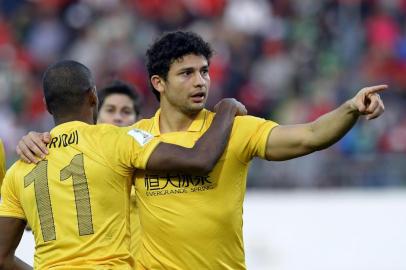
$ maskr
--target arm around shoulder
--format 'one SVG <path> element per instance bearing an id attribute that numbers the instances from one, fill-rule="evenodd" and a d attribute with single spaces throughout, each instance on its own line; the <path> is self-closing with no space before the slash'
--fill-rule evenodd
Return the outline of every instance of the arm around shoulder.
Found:
<path id="1" fill-rule="evenodd" d="M 196 143 L 193 148 L 187 148 L 172 144 L 160 143 L 156 148 L 149 159 L 147 165 L 147 170 L 181 171 L 192 173 L 200 173 L 207 174 L 213 169 L 218 160 L 221 156 L 228 142 L 229 135 L 230 135 L 235 115 L 241 115 L 246 114 L 245 106 L 233 99 L 224 99 L 217 108 L 217 113 L 210 127 L 206 132 Z"/>

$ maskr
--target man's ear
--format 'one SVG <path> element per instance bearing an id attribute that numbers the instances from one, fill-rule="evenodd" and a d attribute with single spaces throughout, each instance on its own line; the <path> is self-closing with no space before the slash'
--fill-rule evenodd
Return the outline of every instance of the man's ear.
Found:
<path id="1" fill-rule="evenodd" d="M 98 97 L 97 93 L 96 86 L 94 86 L 89 90 L 90 94 L 89 92 L 89 98 L 90 104 L 93 108 L 93 106 L 97 106 L 98 104 Z"/>
<path id="2" fill-rule="evenodd" d="M 165 80 L 158 75 L 155 75 L 151 76 L 150 80 L 153 87 L 153 88 L 162 94 L 164 92 L 165 88 Z"/>

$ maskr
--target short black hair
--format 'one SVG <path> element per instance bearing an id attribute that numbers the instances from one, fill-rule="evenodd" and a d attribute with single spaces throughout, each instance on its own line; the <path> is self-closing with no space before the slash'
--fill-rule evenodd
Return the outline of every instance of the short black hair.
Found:
<path id="1" fill-rule="evenodd" d="M 193 32 L 185 31 L 175 31 L 166 33 L 155 41 L 146 52 L 147 68 L 149 79 L 149 83 L 155 96 L 160 100 L 160 94 L 151 84 L 150 80 L 153 75 L 157 75 L 166 80 L 170 66 L 174 61 L 187 55 L 192 54 L 203 56 L 209 61 L 213 54 L 213 51 L 209 43 L 203 40 L 201 36 Z"/>
<path id="2" fill-rule="evenodd" d="M 134 110 L 137 114 L 138 115 L 140 111 L 140 97 L 137 91 L 134 87 L 127 83 L 120 80 L 114 80 L 109 84 L 104 87 L 98 92 L 99 102 L 99 108 L 101 108 L 104 103 L 105 99 L 109 96 L 113 94 L 122 94 L 128 96 L 132 101 Z"/>
<path id="3" fill-rule="evenodd" d="M 91 90 L 95 85 L 91 72 L 86 66 L 78 62 L 71 60 L 63 60 L 51 65 L 45 72 L 43 78 L 43 90 L 48 110 L 54 115 L 57 116 L 63 115 L 71 112 L 84 103 L 84 94 Z"/>

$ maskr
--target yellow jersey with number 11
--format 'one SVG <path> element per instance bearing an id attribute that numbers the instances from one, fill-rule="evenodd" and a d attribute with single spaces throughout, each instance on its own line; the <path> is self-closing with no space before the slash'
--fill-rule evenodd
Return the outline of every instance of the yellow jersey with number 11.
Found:
<path id="1" fill-rule="evenodd" d="M 134 269 L 134 259 L 130 253 L 129 202 L 131 182 L 134 168 L 145 168 L 148 158 L 159 142 L 149 134 L 140 130 L 128 128 L 121 128 L 110 125 L 90 125 L 76 121 L 62 124 L 54 128 L 51 132 L 52 139 L 48 145 L 49 153 L 46 159 L 35 165 L 17 161 L 6 174 L 2 190 L 3 197 L 0 206 L 0 216 L 17 218 L 27 220 L 34 233 L 36 250 L 35 249 L 34 266 L 38 269 Z"/>

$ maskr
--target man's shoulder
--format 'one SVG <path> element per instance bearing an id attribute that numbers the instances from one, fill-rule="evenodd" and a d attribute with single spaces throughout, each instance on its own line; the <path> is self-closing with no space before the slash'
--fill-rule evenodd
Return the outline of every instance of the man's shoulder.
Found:
<path id="1" fill-rule="evenodd" d="M 235 121 L 236 123 L 253 122 L 258 122 L 258 121 L 262 122 L 267 121 L 266 119 L 255 116 L 249 115 L 245 115 L 243 116 L 237 116 L 235 117 Z"/>
<path id="2" fill-rule="evenodd" d="M 243 116 L 236 116 L 235 119 L 234 124 L 239 124 L 251 122 L 260 122 L 271 121 L 264 118 L 259 117 L 251 115 L 245 115 Z M 208 118 L 212 121 L 216 114 L 217 113 L 207 110 L 206 110 Z"/>
<path id="3" fill-rule="evenodd" d="M 51 133 L 51 139 L 47 146 L 50 151 L 49 159 L 54 160 L 61 159 L 65 156 L 61 153 L 71 153 L 78 151 L 85 153 L 90 156 L 97 156 L 103 153 L 112 152 L 113 148 L 115 151 L 119 145 L 118 143 L 126 144 L 128 141 L 125 140 L 127 134 L 130 129 L 126 127 L 119 127 L 109 124 L 86 125 L 82 124 L 76 125 L 72 124 L 72 125 L 52 130 Z"/>
<path id="4" fill-rule="evenodd" d="M 125 129 L 125 127 L 122 127 L 116 126 L 112 124 L 106 124 L 102 123 L 104 124 L 91 125 L 85 126 L 81 128 L 83 131 L 87 132 L 117 132 L 121 130 Z"/>
<path id="5" fill-rule="evenodd" d="M 79 133 L 83 135 L 94 135 L 98 136 L 105 133 L 115 132 L 119 132 L 125 130 L 125 128 L 120 127 L 110 124 L 99 124 L 95 125 L 87 124 L 80 122 L 74 122 L 58 126 L 51 130 L 51 133 L 50 131 L 52 137 L 57 136 L 63 136 L 63 134 L 66 134 L 70 136 L 71 134 L 75 133 Z"/>
<path id="6" fill-rule="evenodd" d="M 152 118 L 141 119 L 143 120 L 138 121 L 130 127 L 132 128 L 141 129 L 146 131 L 150 131 L 151 130 L 154 123 L 154 117 L 150 117 Z"/>
<path id="7" fill-rule="evenodd" d="M 14 163 L 13 163 L 7 171 L 6 174 L 7 177 L 17 177 L 25 175 L 31 171 L 37 165 L 31 163 L 29 164 L 21 160 L 18 160 Z"/>
<path id="8" fill-rule="evenodd" d="M 81 127 L 77 130 L 83 135 L 86 135 L 86 137 L 95 138 L 118 136 L 118 135 L 127 133 L 130 129 L 130 127 L 121 127 L 110 124 L 98 124 L 96 125 L 92 125 Z"/>
<path id="9" fill-rule="evenodd" d="M 264 124 L 277 124 L 274 121 L 263 118 L 250 115 L 246 115 L 244 116 L 236 116 L 234 123 L 234 126 L 240 126 L 245 127 L 255 125 L 253 126 Z"/>
<path id="10" fill-rule="evenodd" d="M 248 127 L 254 125 L 259 125 L 257 124 L 268 122 L 266 121 L 273 122 L 262 118 L 250 115 L 246 115 L 244 116 L 236 116 L 233 124 L 233 128 L 246 127 Z M 208 123 L 206 124 L 210 125 L 213 121 L 216 114 L 217 113 L 207 110 L 206 109 L 206 113 L 207 117 L 206 118 Z"/>
<path id="11" fill-rule="evenodd" d="M 278 125 L 278 124 L 270 120 L 253 116 L 248 115 L 244 116 L 237 116 L 235 119 L 231 135 L 231 141 L 238 140 L 244 140 L 252 137 L 253 136 L 267 136 L 268 132 Z"/>

